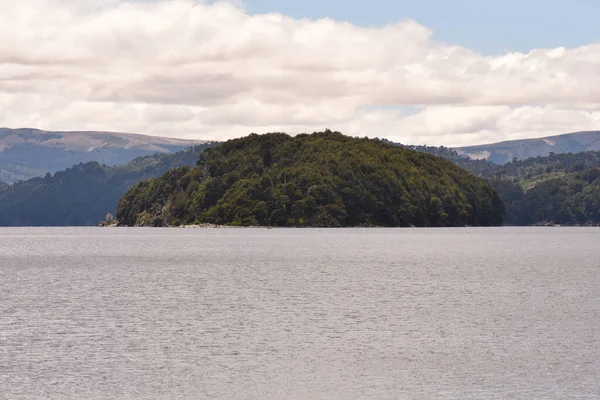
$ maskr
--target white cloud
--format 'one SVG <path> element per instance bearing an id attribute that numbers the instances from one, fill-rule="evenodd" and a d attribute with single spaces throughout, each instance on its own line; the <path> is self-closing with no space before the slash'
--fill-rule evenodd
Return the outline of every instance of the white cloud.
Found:
<path id="1" fill-rule="evenodd" d="M 364 28 L 328 19 L 319 20 L 295 19 L 277 14 L 251 16 L 233 2 L 202 3 L 193 1 L 49 0 L 0 0 L 0 126 L 29 126 L 47 129 L 90 129 L 129 131 L 170 136 L 223 139 L 254 132 L 285 131 L 292 133 L 330 128 L 354 135 L 388 137 L 401 142 L 454 145 L 547 135 L 600 127 L 600 43 L 573 49 L 535 49 L 528 53 L 508 53 L 489 58 L 465 48 L 436 42 L 427 28 L 409 20 L 377 28 Z M 401 111 L 407 105 L 419 106 L 416 115 Z"/>

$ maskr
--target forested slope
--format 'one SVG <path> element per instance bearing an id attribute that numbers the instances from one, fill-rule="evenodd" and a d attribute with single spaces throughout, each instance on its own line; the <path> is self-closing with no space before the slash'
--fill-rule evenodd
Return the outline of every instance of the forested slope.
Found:
<path id="1" fill-rule="evenodd" d="M 479 178 L 441 158 L 400 148 L 375 140 L 352 138 L 336 132 L 327 131 L 310 135 L 305 134 L 294 137 L 279 133 L 256 135 L 230 141 L 202 153 L 197 168 L 183 168 L 169 172 L 158 179 L 141 182 L 132 188 L 119 202 L 117 217 L 122 225 L 164 226 L 197 223 L 240 225 L 305 226 L 430 226 L 501 225 L 504 208 L 498 194 Z"/>
<path id="2" fill-rule="evenodd" d="M 575 154 L 554 154 L 548 157 L 538 157 L 506 164 L 490 178 L 490 183 L 500 194 L 506 205 L 505 223 L 513 225 L 535 225 L 552 224 L 575 225 L 600 225 L 600 152 L 584 152 Z"/>
<path id="3" fill-rule="evenodd" d="M 483 178 L 499 193 L 504 202 L 506 210 L 504 223 L 508 225 L 600 225 L 598 214 L 600 210 L 598 187 L 600 183 L 597 179 L 600 162 L 600 152 L 596 151 L 557 154 L 553 153 L 545 157 L 533 157 L 523 160 L 515 159 L 503 165 L 499 165 L 483 160 L 473 160 L 452 149 L 444 147 L 403 145 L 380 139 L 394 145 L 432 154 L 442 157 Z"/>
<path id="4" fill-rule="evenodd" d="M 136 158 L 161 153 L 172 154 L 192 146 L 206 143 L 207 141 L 177 139 L 136 134 L 109 132 L 72 131 L 72 132 L 49 131 L 27 128 L 14 129 L 0 128 L 0 181 L 11 184 L 37 177 L 44 176 L 46 172 L 52 173 L 67 169 L 76 164 L 96 161 L 101 164 L 114 165 L 120 165 L 130 162 Z"/>
<path id="5" fill-rule="evenodd" d="M 133 185 L 143 179 L 156 177 L 171 169 L 183 166 L 195 165 L 200 152 L 215 144 L 210 143 L 189 148 L 174 154 L 158 154 L 138 158 L 129 163 L 116 167 L 102 165 L 97 162 L 81 163 L 63 171 L 15 184 L 9 187 L 0 185 L 0 226 L 81 226 L 94 225 L 105 217 L 107 213 L 115 213 L 119 198 Z"/>

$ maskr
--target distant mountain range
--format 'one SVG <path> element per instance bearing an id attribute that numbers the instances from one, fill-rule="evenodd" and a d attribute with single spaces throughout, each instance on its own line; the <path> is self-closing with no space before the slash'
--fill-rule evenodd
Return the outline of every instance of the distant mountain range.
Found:
<path id="1" fill-rule="evenodd" d="M 200 145 L 191 147 L 183 151 L 171 154 L 157 154 L 141 157 L 120 166 L 103 166 L 97 162 L 79 163 L 65 170 L 17 183 L 10 186 L 0 183 L 0 226 L 87 226 L 94 225 L 109 213 L 115 214 L 119 198 L 133 185 L 141 180 L 157 177 L 172 169 L 186 166 L 191 167 L 196 165 L 199 155 L 204 149 L 215 146 L 218 142 L 210 142 Z"/>
<path id="2" fill-rule="evenodd" d="M 11 183 L 43 175 L 48 172 L 53 173 L 67 168 L 82 162 L 96 161 L 101 164 L 112 165 L 120 165 L 131 161 L 135 158 L 159 153 L 171 154 L 195 145 L 199 145 L 208 142 L 200 140 L 186 140 L 125 133 L 103 132 L 55 132 L 26 128 L 18 129 L 0 128 L 0 182 Z"/>
<path id="3" fill-rule="evenodd" d="M 535 139 L 528 139 L 509 141 L 497 143 L 456 148 L 454 149 L 460 155 L 479 160 L 486 160 L 495 164 L 504 164 L 510 162 L 515 158 L 519 161 L 534 157 L 545 157 L 551 154 L 576 153 L 588 151 L 600 151 L 600 131 L 588 131 L 586 132 L 578 132 Z"/>

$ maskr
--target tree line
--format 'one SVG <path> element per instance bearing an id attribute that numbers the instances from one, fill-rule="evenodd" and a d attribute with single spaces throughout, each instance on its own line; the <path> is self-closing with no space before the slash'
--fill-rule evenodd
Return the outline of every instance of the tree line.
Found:
<path id="1" fill-rule="evenodd" d="M 282 133 L 249 136 L 229 141 L 202 153 L 195 168 L 185 167 L 170 171 L 159 178 L 141 182 L 133 187 L 119 202 L 117 217 L 122 225 L 165 226 L 206 223 L 248 226 L 256 225 L 285 226 L 476 226 L 501 225 L 504 211 L 502 201 L 496 192 L 481 179 L 441 158 L 369 139 L 352 138 L 337 132 L 326 131 L 292 137 Z"/>
<path id="2" fill-rule="evenodd" d="M 0 184 L 0 226 L 87 226 L 96 225 L 98 221 L 105 219 L 107 213 L 116 213 L 116 207 L 119 199 L 128 189 L 141 180 L 157 177 L 171 169 L 187 165 L 195 165 L 200 152 L 215 144 L 208 143 L 203 145 L 195 146 L 183 151 L 172 154 L 159 154 L 141 157 L 121 166 L 112 166 L 102 165 L 97 162 L 80 163 L 68 169 L 52 174 L 47 173 L 44 177 L 34 178 L 11 185 Z"/>

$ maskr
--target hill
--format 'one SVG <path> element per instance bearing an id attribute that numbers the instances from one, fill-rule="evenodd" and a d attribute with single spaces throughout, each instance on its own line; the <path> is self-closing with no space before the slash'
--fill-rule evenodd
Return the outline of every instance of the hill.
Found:
<path id="1" fill-rule="evenodd" d="M 521 161 L 515 160 L 502 165 L 494 164 L 485 160 L 473 160 L 450 148 L 427 146 L 410 146 L 389 142 L 394 145 L 432 154 L 442 157 L 486 180 L 500 195 L 505 205 L 506 211 L 503 222 L 508 225 L 600 225 L 600 182 L 598 178 L 600 169 L 600 151 L 591 151 L 575 153 L 554 154 L 544 157 L 532 157 Z"/>
<path id="2" fill-rule="evenodd" d="M 172 153 L 180 151 L 188 147 L 207 142 L 165 138 L 134 134 L 106 132 L 52 132 L 26 128 L 20 129 L 0 128 L 0 181 L 12 183 L 38 176 L 43 176 L 47 171 L 52 173 L 68 168 L 75 164 L 96 161 L 101 164 L 114 165 L 120 165 L 128 162 L 138 157 L 160 153 Z"/>
<path id="3" fill-rule="evenodd" d="M 472 159 L 464 155 L 459 154 L 456 150 L 443 146 L 438 147 L 434 146 L 418 145 L 407 145 L 390 141 L 386 139 L 381 139 L 378 138 L 374 139 L 388 144 L 423 153 L 431 154 L 443 158 L 464 169 L 478 176 L 484 177 L 493 176 L 501 167 L 500 165 L 494 164 L 485 160 L 480 160 Z"/>
<path id="4" fill-rule="evenodd" d="M 489 182 L 500 194 L 506 205 L 505 223 L 512 225 L 541 225 L 550 224 L 573 225 L 600 225 L 600 164 L 600 152 L 583 152 L 575 154 L 556 154 L 546 157 L 538 157 L 506 164 L 497 169 L 494 174 L 488 177 Z"/>
<path id="5" fill-rule="evenodd" d="M 533 157 L 520 161 L 516 160 L 502 165 L 493 164 L 484 160 L 472 160 L 458 154 L 451 149 L 419 146 L 413 146 L 418 150 L 438 155 L 451 161 L 474 174 L 483 178 L 499 193 L 505 205 L 506 211 L 503 222 L 508 225 L 600 225 L 600 162 L 600 151 L 591 151 L 575 153 L 554 154 L 544 157 Z"/>
<path id="6" fill-rule="evenodd" d="M 449 162 L 438 157 L 397 147 L 375 140 L 351 138 L 336 132 L 327 131 L 293 137 L 280 133 L 250 136 L 230 141 L 201 153 L 197 168 L 183 168 L 171 171 L 157 179 L 139 182 L 119 202 L 117 218 L 122 225 L 164 226 L 199 223 L 239 225 L 306 226 L 428 226 L 501 225 L 504 208 L 498 194 L 481 180 Z"/>
<path id="7" fill-rule="evenodd" d="M 97 162 L 81 163 L 52 175 L 48 173 L 43 177 L 35 178 L 9 186 L 0 184 L 0 226 L 90 226 L 105 218 L 107 213 L 115 213 L 119 198 L 133 185 L 143 179 L 154 178 L 173 168 L 195 165 L 201 151 L 216 144 L 207 143 L 202 145 L 195 146 L 174 154 L 157 154 L 141 157 L 124 165 L 116 167 L 103 165 Z"/>
<path id="8" fill-rule="evenodd" d="M 504 164 L 511 161 L 515 158 L 518 160 L 524 160 L 533 157 L 543 157 L 548 156 L 552 153 L 558 154 L 567 153 L 576 153 L 588 151 L 600 151 L 600 131 L 591 131 L 587 132 L 578 132 L 535 139 L 516 140 L 490 144 L 456 148 L 457 153 L 468 157 L 474 159 L 486 160 L 496 164 Z"/>

